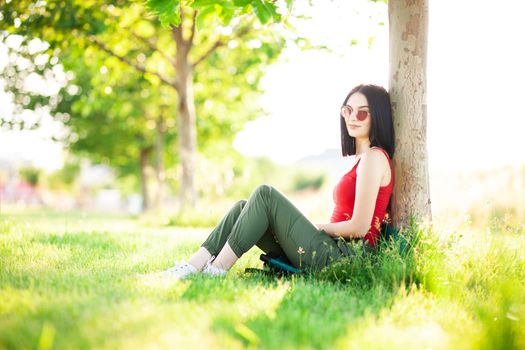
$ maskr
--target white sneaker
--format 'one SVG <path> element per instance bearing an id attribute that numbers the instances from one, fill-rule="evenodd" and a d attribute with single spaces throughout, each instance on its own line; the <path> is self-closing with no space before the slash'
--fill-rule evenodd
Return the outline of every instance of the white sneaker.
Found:
<path id="1" fill-rule="evenodd" d="M 209 263 L 208 263 L 203 270 L 202 273 L 212 276 L 222 276 L 226 274 L 227 272 L 227 271 L 221 268 L 217 267 L 214 266 Z"/>
<path id="2" fill-rule="evenodd" d="M 190 275 L 193 274 L 197 273 L 198 271 L 195 267 L 187 262 L 182 262 L 182 261 L 178 263 L 173 267 L 168 269 L 160 273 L 164 276 L 171 276 L 175 277 L 179 279 L 184 279 Z"/>

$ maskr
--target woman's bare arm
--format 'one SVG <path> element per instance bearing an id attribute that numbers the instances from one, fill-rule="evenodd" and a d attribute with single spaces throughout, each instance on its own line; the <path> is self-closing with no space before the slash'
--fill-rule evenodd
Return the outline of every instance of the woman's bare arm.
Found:
<path id="1" fill-rule="evenodd" d="M 318 224 L 317 227 L 333 237 L 357 238 L 364 237 L 370 228 L 381 181 L 384 174 L 385 170 L 389 168 L 388 162 L 381 151 L 372 149 L 363 155 L 357 170 L 356 194 L 353 215 L 351 219 L 346 221 L 334 223 Z"/>

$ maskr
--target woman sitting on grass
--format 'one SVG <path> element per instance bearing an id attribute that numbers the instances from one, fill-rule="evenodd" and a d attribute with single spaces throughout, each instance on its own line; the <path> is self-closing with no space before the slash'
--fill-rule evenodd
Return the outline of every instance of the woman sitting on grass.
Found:
<path id="1" fill-rule="evenodd" d="M 181 279 L 198 272 L 213 275 L 224 275 L 240 257 L 255 245 L 266 253 L 286 258 L 294 267 L 318 270 L 349 254 L 349 250 L 346 241 L 353 239 L 363 240 L 365 249 L 370 250 L 376 246 L 381 223 L 385 216 L 392 191 L 394 175 L 391 162 L 394 152 L 394 134 L 390 99 L 386 89 L 373 85 L 358 85 L 348 94 L 340 110 L 342 156 L 354 156 L 352 169 L 342 177 L 333 192 L 335 207 L 329 223 L 313 225 L 278 189 L 267 185 L 258 186 L 247 200 L 241 200 L 234 205 L 188 262 L 181 262 L 163 272 Z"/>

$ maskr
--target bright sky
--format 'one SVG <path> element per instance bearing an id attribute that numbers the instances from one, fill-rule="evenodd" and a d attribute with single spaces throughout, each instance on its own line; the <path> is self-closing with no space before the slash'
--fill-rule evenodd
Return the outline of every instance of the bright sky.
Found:
<path id="1" fill-rule="evenodd" d="M 525 72 L 525 48 L 523 37 L 525 26 L 522 16 L 525 11 L 525 1 L 430 0 L 428 63 L 428 135 L 429 161 L 431 169 L 451 169 L 460 170 L 488 168 L 511 163 L 525 164 L 525 139 L 525 112 L 516 105 L 524 92 Z M 326 2 L 312 9 L 313 20 L 304 23 L 304 33 L 316 43 L 326 44 L 337 48 L 338 55 L 328 53 L 287 51 L 285 56 L 289 60 L 270 68 L 266 76 L 265 85 L 268 91 L 262 100 L 271 115 L 251 123 L 236 140 L 236 147 L 248 155 L 265 154 L 282 163 L 287 163 L 311 153 L 319 153 L 328 148 L 340 148 L 338 108 L 349 89 L 361 82 L 371 82 L 388 86 L 388 26 L 377 26 L 378 22 L 388 22 L 387 5 L 362 0 L 342 1 Z M 367 36 L 376 36 L 370 49 L 367 48 Z M 349 46 L 351 39 L 358 39 L 359 46 Z M 267 141 L 271 134 L 271 144 Z"/>
<path id="2" fill-rule="evenodd" d="M 428 55 L 428 132 L 429 160 L 431 169 L 447 169 L 464 170 L 495 167 L 504 164 L 525 164 L 525 137 L 525 112 L 517 106 L 522 96 L 525 79 L 525 47 L 523 43 L 525 2 L 517 0 L 490 1 L 468 0 L 430 0 L 429 50 Z M 361 82 L 369 82 L 388 86 L 388 22 L 386 5 L 365 0 L 345 0 L 319 1 L 309 12 L 313 19 L 298 23 L 301 33 L 315 44 L 324 44 L 333 48 L 333 53 L 287 49 L 279 63 L 269 69 L 263 82 L 267 92 L 260 100 L 269 115 L 248 124 L 235 140 L 235 147 L 246 155 L 266 155 L 281 163 L 288 163 L 308 155 L 323 152 L 326 148 L 340 148 L 338 108 L 349 89 Z M 33 159 L 38 165 L 52 168 L 60 166 L 61 159 L 60 146 L 44 141 L 45 131 L 31 133 L 0 133 L 0 158 Z M 0 95 L 0 107 L 6 108 L 5 98 Z M 374 37 L 369 50 L 368 37 Z M 352 39 L 356 39 L 359 44 L 351 46 Z"/>

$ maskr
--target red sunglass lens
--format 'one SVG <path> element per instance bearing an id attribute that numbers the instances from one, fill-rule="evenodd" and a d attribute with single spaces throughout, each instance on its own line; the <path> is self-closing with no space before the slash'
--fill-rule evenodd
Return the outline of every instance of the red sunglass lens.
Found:
<path id="1" fill-rule="evenodd" d="M 352 112 L 352 108 L 347 106 L 344 106 L 341 111 L 341 115 L 344 117 L 348 117 L 350 116 Z"/>
<path id="2" fill-rule="evenodd" d="M 358 111 L 356 115 L 356 117 L 359 121 L 363 121 L 367 118 L 368 114 L 368 112 L 364 111 Z"/>

